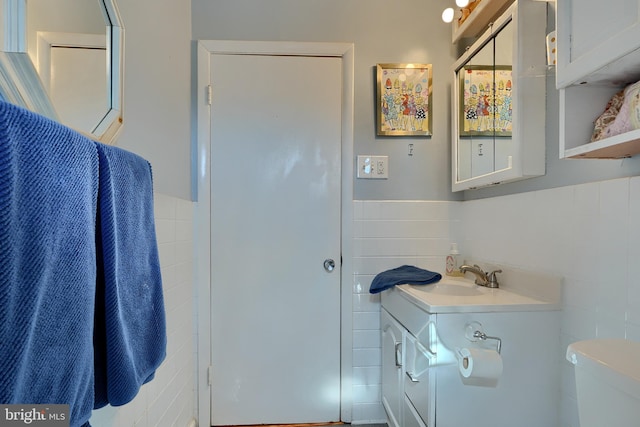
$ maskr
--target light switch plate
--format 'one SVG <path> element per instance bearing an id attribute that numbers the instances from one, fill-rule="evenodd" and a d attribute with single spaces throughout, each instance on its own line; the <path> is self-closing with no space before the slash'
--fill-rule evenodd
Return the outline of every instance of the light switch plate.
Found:
<path id="1" fill-rule="evenodd" d="M 357 158 L 357 178 L 370 179 L 388 179 L 388 156 L 380 156 L 358 155 Z"/>

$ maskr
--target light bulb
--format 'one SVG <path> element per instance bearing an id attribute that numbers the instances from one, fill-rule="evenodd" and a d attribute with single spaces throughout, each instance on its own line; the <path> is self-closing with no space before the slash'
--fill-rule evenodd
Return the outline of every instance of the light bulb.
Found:
<path id="1" fill-rule="evenodd" d="M 452 8 L 448 8 L 444 10 L 442 14 L 442 20 L 446 23 L 450 23 L 453 21 L 454 15 L 454 9 Z"/>
<path id="2" fill-rule="evenodd" d="M 456 0 L 456 5 L 461 8 L 463 8 L 469 5 L 470 1 L 471 0 Z"/>

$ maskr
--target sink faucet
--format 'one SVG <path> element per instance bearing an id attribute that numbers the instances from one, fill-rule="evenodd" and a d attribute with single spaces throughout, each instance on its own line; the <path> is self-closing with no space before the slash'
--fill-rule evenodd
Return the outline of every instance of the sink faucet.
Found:
<path id="1" fill-rule="evenodd" d="M 489 273 L 484 272 L 478 265 L 463 265 L 458 269 L 463 273 L 470 272 L 474 274 L 476 278 L 475 280 L 475 284 L 481 286 L 492 288 L 498 288 L 499 284 L 496 277 L 496 273 L 502 273 L 502 270 L 496 270 Z"/>

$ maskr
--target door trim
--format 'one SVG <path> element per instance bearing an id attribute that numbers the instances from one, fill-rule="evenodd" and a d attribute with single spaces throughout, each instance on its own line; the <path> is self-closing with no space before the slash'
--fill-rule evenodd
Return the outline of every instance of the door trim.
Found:
<path id="1" fill-rule="evenodd" d="M 197 346 L 196 377 L 199 426 L 210 426 L 211 411 L 209 367 L 211 363 L 211 317 L 210 262 L 210 214 L 211 210 L 210 183 L 210 110 L 207 87 L 210 83 L 210 59 L 212 54 L 327 56 L 342 58 L 342 90 L 341 193 L 341 254 L 342 258 L 341 279 L 341 325 L 340 329 L 341 391 L 340 405 L 341 421 L 349 423 L 352 419 L 352 283 L 353 277 L 352 252 L 353 195 L 354 95 L 354 44 L 348 43 L 233 41 L 199 40 L 197 44 L 197 73 L 192 96 L 195 103 L 196 135 L 194 146 L 192 173 L 193 195 L 196 201 L 194 225 L 195 246 L 197 257 L 205 262 L 196 262 L 195 270 L 196 294 L 194 305 L 197 311 Z"/>

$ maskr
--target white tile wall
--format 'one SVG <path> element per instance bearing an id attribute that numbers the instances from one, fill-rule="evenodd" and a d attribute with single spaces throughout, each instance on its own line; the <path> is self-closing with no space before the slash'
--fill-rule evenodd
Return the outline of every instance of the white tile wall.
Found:
<path id="1" fill-rule="evenodd" d="M 601 337 L 622 337 L 640 341 L 640 277 L 635 270 L 640 259 L 640 177 L 632 177 L 462 203 L 464 239 L 461 243 L 462 249 L 475 258 L 505 265 L 511 265 L 530 270 L 545 271 L 564 276 L 562 327 L 562 354 L 558 355 L 562 363 L 562 416 L 559 425 L 563 427 L 578 427 L 573 370 L 570 364 L 563 359 L 567 344 L 577 340 Z"/>
<path id="2" fill-rule="evenodd" d="M 353 423 L 384 422 L 386 418 L 381 402 L 380 295 L 371 295 L 368 291 L 373 277 L 379 272 L 405 264 L 410 264 L 440 272 L 444 271 L 444 262 L 451 240 L 459 225 L 458 212 L 459 203 L 419 201 L 354 201 L 354 228 L 353 325 Z"/>
<path id="3" fill-rule="evenodd" d="M 640 277 L 635 270 L 640 256 L 640 177 L 635 177 L 465 202 L 415 201 L 354 201 L 353 352 L 353 423 L 382 422 L 386 416 L 380 403 L 381 383 L 380 367 L 381 359 L 379 324 L 380 298 L 368 293 L 370 282 L 378 272 L 404 264 L 410 264 L 442 272 L 450 241 L 458 242 L 463 255 L 497 264 L 560 275 L 565 278 L 562 330 L 562 349 L 575 340 L 597 337 L 623 337 L 640 341 Z M 108 407 L 95 412 L 91 421 L 94 427 L 129 426 L 185 426 L 195 412 L 195 337 L 192 283 L 193 246 L 192 241 L 193 203 L 163 195 L 156 195 L 156 222 L 163 276 L 169 340 L 168 356 L 153 381 L 143 387 L 137 398 L 129 404 L 118 408 Z M 572 368 L 563 361 L 563 390 L 561 427 L 578 427 Z"/>
<path id="4" fill-rule="evenodd" d="M 560 427 L 579 427 L 572 366 L 564 359 L 565 346 L 577 340 L 601 337 L 623 337 L 640 342 L 640 275 L 637 270 L 640 260 L 640 176 L 464 202 L 394 201 L 354 201 L 354 276 L 353 280 L 354 352 L 354 422 L 385 419 L 384 412 L 380 404 L 380 345 L 374 334 L 379 333 L 379 297 L 367 294 L 370 283 L 375 273 L 407 263 L 442 272 L 444 256 L 448 251 L 450 241 L 457 241 L 463 256 L 491 263 L 564 276 L 561 334 L 562 395 Z"/>
<path id="5" fill-rule="evenodd" d="M 157 371 L 154 379 L 142 387 L 135 399 L 128 404 L 117 408 L 109 406 L 94 412 L 90 423 L 95 427 L 185 427 L 196 412 L 195 381 L 195 340 L 193 288 L 193 214 L 194 206 L 192 202 L 160 194 L 155 194 L 155 219 L 163 282 L 168 341 L 166 359 Z"/>

